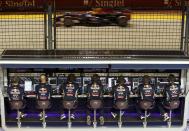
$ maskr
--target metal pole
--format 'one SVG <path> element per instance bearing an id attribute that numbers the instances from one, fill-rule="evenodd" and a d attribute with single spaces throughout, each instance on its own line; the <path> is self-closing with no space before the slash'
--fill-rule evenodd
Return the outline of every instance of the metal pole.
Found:
<path id="1" fill-rule="evenodd" d="M 68 122 L 71 122 L 71 118 L 70 117 L 71 113 L 70 112 L 70 108 L 68 111 Z"/>
<path id="2" fill-rule="evenodd" d="M 188 103 L 189 99 L 189 92 L 188 94 L 189 88 L 189 68 L 187 71 L 187 80 L 185 88 L 186 87 L 185 103 L 184 104 L 184 110 L 183 123 L 182 127 L 185 128 L 187 127 L 187 123 L 189 110 L 189 101 Z"/>
<path id="3" fill-rule="evenodd" d="M 96 109 L 94 109 L 94 119 L 93 126 L 95 129 L 97 125 L 96 114 Z"/>
<path id="4" fill-rule="evenodd" d="M 186 89 L 187 75 L 187 70 L 186 69 L 182 69 L 181 72 L 181 84 L 180 89 L 181 87 L 181 93 L 184 93 L 182 94 L 186 93 Z"/>
<path id="5" fill-rule="evenodd" d="M 45 110 L 43 108 L 43 114 L 42 112 L 43 119 L 43 123 L 42 121 L 43 127 L 44 128 L 46 128 L 46 121 L 45 116 L 46 118 Z"/>
<path id="6" fill-rule="evenodd" d="M 147 110 L 145 110 L 145 118 L 143 124 L 144 128 L 146 128 L 147 124 Z"/>
<path id="7" fill-rule="evenodd" d="M 68 113 L 68 128 L 71 128 L 71 112 L 69 108 Z"/>
<path id="8" fill-rule="evenodd" d="M 118 125 L 120 129 L 122 126 L 122 110 L 120 110 L 119 113 L 119 120 Z"/>
<path id="9" fill-rule="evenodd" d="M 47 41 L 48 37 L 47 30 L 47 14 L 45 10 L 44 17 L 44 49 L 47 49 Z"/>
<path id="10" fill-rule="evenodd" d="M 17 117 L 18 121 L 17 119 L 17 124 L 18 128 L 21 128 L 21 114 L 19 110 L 17 110 Z"/>
<path id="11" fill-rule="evenodd" d="M 171 121 L 172 117 L 172 110 L 169 111 L 169 116 L 170 118 L 168 122 L 168 127 L 171 128 L 171 123 L 172 119 Z"/>
<path id="12" fill-rule="evenodd" d="M 54 17 L 53 23 L 54 29 L 54 40 L 53 38 L 54 42 L 54 49 L 56 49 L 56 4 L 55 0 L 54 1 L 53 7 Z"/>
<path id="13" fill-rule="evenodd" d="M 0 75 L 1 73 L 0 82 L 0 101 L 1 107 L 0 105 L 1 111 L 1 124 L 3 129 L 6 130 L 5 115 L 5 110 L 4 95 L 4 83 L 6 78 L 4 78 L 6 73 L 2 70 L 4 69 L 0 67 Z"/>
<path id="14" fill-rule="evenodd" d="M 188 55 L 188 51 L 189 37 L 189 7 L 187 7 L 186 12 L 186 20 L 185 33 L 185 41 L 184 43 L 185 45 L 184 44 L 185 48 L 184 50 L 186 55 Z"/>
<path id="15" fill-rule="evenodd" d="M 119 121 L 119 122 L 123 121 L 121 119 L 121 111 L 120 109 Z"/>
<path id="16" fill-rule="evenodd" d="M 51 2 L 48 6 L 48 49 L 51 50 L 52 48 L 52 6 Z"/>
<path id="17" fill-rule="evenodd" d="M 1 124 L 3 129 L 6 130 L 5 117 L 5 110 L 4 97 L 2 92 L 0 89 L 0 96 L 1 100 L 0 98 L 1 106 Z"/>
<path id="18" fill-rule="evenodd" d="M 184 39 L 184 35 L 185 31 L 184 33 L 185 21 L 185 1 L 183 0 L 181 0 L 181 7 L 179 8 L 182 12 L 182 18 L 181 31 L 181 37 L 180 50 L 181 51 L 185 51 L 185 46 Z M 184 53 L 185 53 L 186 52 L 184 52 Z"/>

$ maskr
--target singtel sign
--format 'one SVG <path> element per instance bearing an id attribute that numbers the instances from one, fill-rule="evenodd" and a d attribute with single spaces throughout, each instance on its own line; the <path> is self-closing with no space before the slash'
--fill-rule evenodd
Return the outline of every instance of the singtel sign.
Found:
<path id="1" fill-rule="evenodd" d="M 84 0 L 84 6 L 88 6 L 99 7 L 116 7 L 127 6 L 125 4 L 125 0 Z"/>
<path id="2" fill-rule="evenodd" d="M 11 7 L 9 8 L 14 7 L 12 8 L 19 7 L 17 8 L 22 7 L 35 7 L 36 5 L 36 4 L 35 0 L 24 0 L 20 1 L 10 0 L 4 0 L 6 1 L 2 0 L 0 2 L 0 6 L 3 7 Z"/>
<path id="3" fill-rule="evenodd" d="M 94 8 L 103 7 L 113 7 L 111 8 L 118 7 L 130 7 L 131 9 L 138 8 L 143 8 L 145 9 L 149 7 L 151 8 L 155 7 L 159 8 L 160 7 L 180 7 L 181 5 L 181 1 L 183 0 L 55 0 L 56 8 L 58 10 L 62 10 L 69 9 L 73 10 L 82 9 Z M 54 0 L 0 0 L 0 11 L 8 11 L 6 12 L 13 11 L 44 11 L 44 9 L 45 5 L 49 2 L 54 2 Z M 185 4 L 188 5 L 189 5 L 189 0 L 185 0 Z"/>

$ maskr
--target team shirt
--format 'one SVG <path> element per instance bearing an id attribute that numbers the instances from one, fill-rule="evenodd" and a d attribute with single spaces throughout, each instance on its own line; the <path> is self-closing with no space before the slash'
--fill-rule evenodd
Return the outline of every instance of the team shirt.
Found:
<path id="1" fill-rule="evenodd" d="M 35 89 L 37 94 L 37 99 L 40 100 L 49 100 L 50 99 L 51 91 L 51 86 L 45 83 L 44 84 L 42 83 L 38 85 L 37 85 Z"/>
<path id="2" fill-rule="evenodd" d="M 140 85 L 139 86 L 139 94 L 141 99 L 143 100 L 150 101 L 154 101 L 154 98 L 155 90 L 153 86 L 149 84 L 148 85 L 142 84 Z"/>
<path id="3" fill-rule="evenodd" d="M 23 88 L 18 85 L 10 85 L 12 86 L 8 87 L 7 91 L 9 98 L 10 101 L 18 101 L 23 100 L 24 94 L 24 88 Z"/>
<path id="4" fill-rule="evenodd" d="M 62 88 L 61 90 L 63 91 L 61 91 L 63 95 L 63 99 L 67 101 L 73 101 L 77 99 L 77 98 L 79 87 L 80 86 L 76 83 L 72 82 L 68 82 L 68 83 L 62 85 L 61 89 Z"/>
<path id="5" fill-rule="evenodd" d="M 179 94 L 181 93 L 180 86 L 176 84 L 170 84 L 166 86 L 165 89 L 165 93 L 166 101 L 170 101 L 179 100 Z"/>
<path id="6" fill-rule="evenodd" d="M 98 83 L 94 82 L 90 84 L 87 86 L 88 99 L 98 100 L 102 99 L 103 91 L 103 87 L 101 83 L 99 81 Z"/>
<path id="7" fill-rule="evenodd" d="M 113 87 L 114 99 L 116 101 L 126 101 L 129 97 L 130 91 L 129 93 L 129 88 L 124 84 L 121 85 L 119 84 Z"/>

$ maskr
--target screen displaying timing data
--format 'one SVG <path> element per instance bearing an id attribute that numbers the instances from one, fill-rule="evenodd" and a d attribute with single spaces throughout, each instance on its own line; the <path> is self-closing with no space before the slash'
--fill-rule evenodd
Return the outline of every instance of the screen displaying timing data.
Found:
<path id="1" fill-rule="evenodd" d="M 28 92 L 33 91 L 32 81 L 27 80 L 25 81 L 24 82 L 24 91 Z"/>
<path id="2" fill-rule="evenodd" d="M 55 77 L 52 77 L 48 78 L 49 85 L 55 86 L 54 85 L 56 86 L 57 84 L 57 78 Z"/>

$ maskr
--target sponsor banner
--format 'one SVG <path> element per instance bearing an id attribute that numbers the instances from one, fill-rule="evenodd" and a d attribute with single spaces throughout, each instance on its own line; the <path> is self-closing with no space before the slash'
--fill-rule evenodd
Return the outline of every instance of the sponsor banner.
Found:
<path id="1" fill-rule="evenodd" d="M 0 0 L 0 10 L 3 11 L 44 11 L 44 7 L 49 3 L 55 3 L 57 11 L 58 10 L 71 9 L 85 9 L 103 7 L 108 7 L 113 8 L 120 7 L 139 8 L 152 8 L 169 7 L 167 8 L 181 7 L 181 0 Z M 185 2 L 188 6 L 189 4 L 189 0 L 185 0 Z"/>
<path id="2" fill-rule="evenodd" d="M 45 3 L 49 1 L 46 0 L 0 0 L 0 11 L 43 11 L 44 9 Z"/>
<path id="3" fill-rule="evenodd" d="M 143 9 L 152 8 L 163 8 L 161 7 L 169 8 L 174 8 L 181 7 L 182 0 L 74 0 L 76 1 L 69 0 L 56 0 L 56 9 L 60 10 L 63 9 L 72 9 L 85 8 L 89 7 L 88 8 L 108 7 L 112 8 L 121 7 L 138 8 L 145 8 Z"/>

